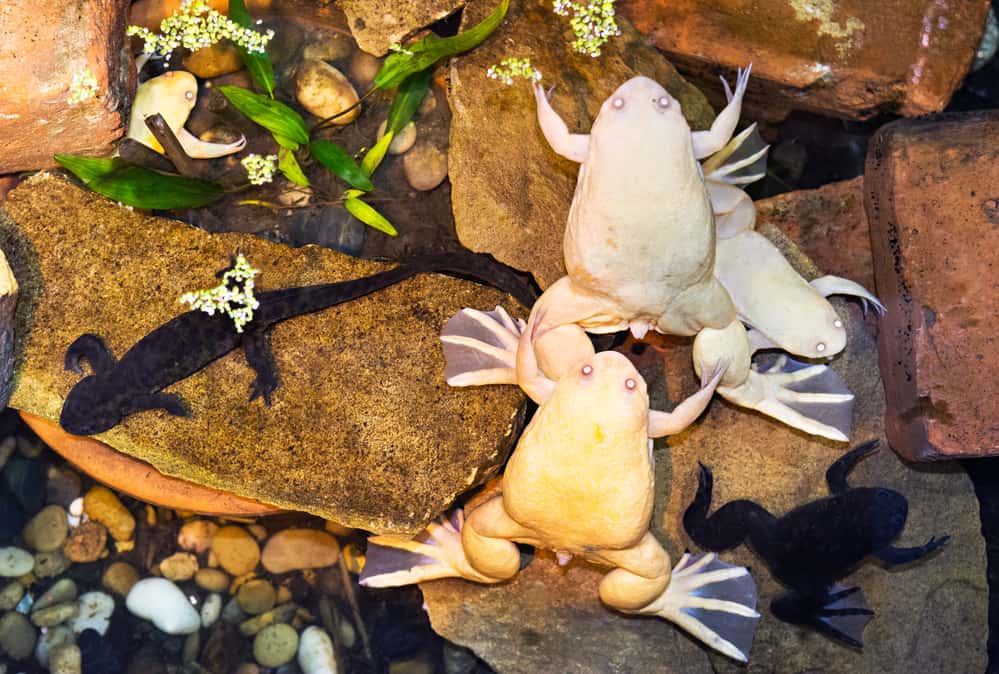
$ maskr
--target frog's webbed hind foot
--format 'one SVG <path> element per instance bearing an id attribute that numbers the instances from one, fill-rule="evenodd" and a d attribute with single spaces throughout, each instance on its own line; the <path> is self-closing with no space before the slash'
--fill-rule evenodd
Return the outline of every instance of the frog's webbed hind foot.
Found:
<path id="1" fill-rule="evenodd" d="M 113 368 L 117 362 L 113 353 L 100 337 L 91 333 L 86 333 L 77 338 L 67 349 L 64 359 L 64 366 L 66 370 L 82 375 L 81 360 L 85 359 L 97 375 Z"/>
<path id="2" fill-rule="evenodd" d="M 875 551 L 873 554 L 884 562 L 888 567 L 909 563 L 920 559 L 936 550 L 944 545 L 950 540 L 950 536 L 945 535 L 939 538 L 932 536 L 926 544 L 921 546 L 906 548 L 900 548 L 889 546 Z"/>
<path id="3" fill-rule="evenodd" d="M 841 277 L 828 275 L 809 281 L 810 285 L 826 297 L 833 295 L 847 295 L 859 298 L 865 315 L 868 307 L 868 302 L 873 306 L 878 315 L 882 316 L 886 313 L 886 309 L 879 299 L 858 283 Z"/>
<path id="4" fill-rule="evenodd" d="M 805 432 L 838 441 L 848 441 L 852 426 L 853 396 L 837 373 L 827 366 L 803 363 L 781 355 L 772 367 L 762 372 L 752 368 L 744 384 L 733 387 L 718 386 L 718 392 L 732 403 L 758 411 Z"/>
<path id="5" fill-rule="evenodd" d="M 858 649 L 863 647 L 862 637 L 864 628 L 874 615 L 859 587 L 846 588 L 836 583 L 831 589 L 821 605 L 819 601 L 808 599 L 792 591 L 778 597 L 771 604 L 771 610 L 776 617 L 784 622 L 809 626 L 828 637 Z"/>
<path id="6" fill-rule="evenodd" d="M 740 662 L 746 662 L 760 617 L 756 610 L 757 598 L 756 585 L 747 568 L 721 562 L 714 553 L 695 556 L 685 553 L 674 569 L 665 592 L 650 604 L 634 613 L 657 615 L 671 621 L 714 649 Z"/>
<path id="7" fill-rule="evenodd" d="M 459 577 L 478 582 L 493 583 L 501 579 L 493 578 L 477 572 L 469 563 L 462 545 L 462 529 L 464 525 L 464 512 L 458 508 L 448 517 L 444 516 L 429 525 L 426 530 L 413 539 L 402 539 L 391 536 L 371 536 L 368 540 L 366 560 L 359 582 L 364 586 L 377 588 L 402 586 L 442 578 Z"/>
<path id="8" fill-rule="evenodd" d="M 487 312 L 466 308 L 458 312 L 445 324 L 441 336 L 445 359 L 445 377 L 448 384 L 455 387 L 493 384 L 517 384 L 516 359 L 519 339 L 525 322 L 512 318 L 502 307 L 497 306 L 494 310 Z"/>

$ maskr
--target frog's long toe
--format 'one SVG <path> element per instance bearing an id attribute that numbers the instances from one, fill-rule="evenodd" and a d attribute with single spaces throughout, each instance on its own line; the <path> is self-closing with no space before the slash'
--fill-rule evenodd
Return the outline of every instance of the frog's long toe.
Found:
<path id="1" fill-rule="evenodd" d="M 639 612 L 645 614 L 656 614 L 669 620 L 718 651 L 741 662 L 746 662 L 761 615 L 756 611 L 757 599 L 756 585 L 747 568 L 723 563 L 714 553 L 692 556 L 686 552 L 673 570 L 670 582 L 665 592 L 654 602 Z"/>
<path id="2" fill-rule="evenodd" d="M 445 377 L 448 384 L 455 387 L 494 384 L 517 384 L 516 355 L 523 322 L 512 318 L 502 307 L 497 306 L 494 310 L 486 312 L 468 308 L 461 310 L 445 323 L 441 336 L 445 359 Z"/>
<path id="3" fill-rule="evenodd" d="M 221 157 L 236 153 L 242 150 L 246 145 L 246 138 L 241 136 L 239 140 L 229 144 L 213 143 L 201 140 L 183 128 L 178 128 L 175 133 L 186 154 L 191 157 L 204 159 Z"/>
<path id="4" fill-rule="evenodd" d="M 865 316 L 866 315 L 868 302 L 873 306 L 878 314 L 882 316 L 886 313 L 886 309 L 879 299 L 858 283 L 838 276 L 828 275 L 809 281 L 810 285 L 820 292 L 825 297 L 832 295 L 848 295 L 860 298 Z"/>
<path id="5" fill-rule="evenodd" d="M 744 384 L 733 387 L 718 386 L 718 393 L 734 404 L 753 409 L 808 433 L 840 441 L 847 441 L 851 432 L 854 397 L 838 374 L 826 365 L 812 365 L 781 356 L 770 369 L 763 372 L 753 369 Z"/>

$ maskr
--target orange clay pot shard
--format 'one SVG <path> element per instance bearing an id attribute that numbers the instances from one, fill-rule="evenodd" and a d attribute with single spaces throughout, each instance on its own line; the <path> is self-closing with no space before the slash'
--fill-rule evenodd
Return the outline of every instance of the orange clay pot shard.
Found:
<path id="1" fill-rule="evenodd" d="M 205 515 L 228 516 L 257 516 L 281 513 L 283 509 L 227 492 L 213 489 L 161 474 L 150 464 L 128 456 L 95 439 L 68 434 L 56 423 L 22 411 L 21 417 L 47 445 L 88 475 L 112 488 L 145 502 L 173 509 L 191 511 Z"/>

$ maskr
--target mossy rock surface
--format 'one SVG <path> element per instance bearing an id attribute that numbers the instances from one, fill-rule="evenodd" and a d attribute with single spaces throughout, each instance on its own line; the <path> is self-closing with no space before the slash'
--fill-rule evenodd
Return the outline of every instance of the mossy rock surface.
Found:
<path id="1" fill-rule="evenodd" d="M 517 316 L 524 313 L 508 296 L 485 286 L 436 274 L 423 274 L 356 301 L 282 322 L 274 327 L 271 343 L 281 382 L 269 406 L 247 399 L 254 376 L 240 349 L 229 353 L 196 374 L 165 389 L 183 397 L 193 414 L 184 419 L 159 411 L 138 413 L 97 438 L 119 450 L 148 462 L 166 474 L 292 509 L 304 510 L 352 526 L 382 532 L 416 532 L 449 505 L 455 496 L 489 477 L 504 460 L 521 417 L 521 394 L 514 387 L 450 388 L 445 384 L 438 332 L 449 317 L 464 306 L 489 309 L 500 303 Z M 239 250 L 263 273 L 257 278 L 257 291 L 359 278 L 390 267 L 313 246 L 295 249 L 243 234 L 212 235 L 185 224 L 129 211 L 54 174 L 38 174 L 9 195 L 0 212 L 0 243 L 22 288 L 15 324 L 15 378 L 11 406 L 56 421 L 66 395 L 80 377 L 63 369 L 65 348 L 83 332 L 100 334 L 118 357 L 148 333 L 185 309 L 176 300 L 185 291 L 215 285 L 215 273 Z"/>

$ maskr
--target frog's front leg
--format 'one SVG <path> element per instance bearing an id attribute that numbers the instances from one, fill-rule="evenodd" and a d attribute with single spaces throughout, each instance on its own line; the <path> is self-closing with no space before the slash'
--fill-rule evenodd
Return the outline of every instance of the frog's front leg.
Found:
<path id="1" fill-rule="evenodd" d="M 701 388 L 678 405 L 669 413 L 656 410 L 649 410 L 648 436 L 652 438 L 663 437 L 681 432 L 697 419 L 709 403 L 728 366 L 728 360 L 721 359 L 716 362 L 712 371 L 702 367 L 702 379 Z"/>
<path id="2" fill-rule="evenodd" d="M 250 384 L 251 392 L 249 400 L 252 401 L 258 397 L 263 397 L 265 404 L 270 407 L 271 401 L 271 395 L 278 386 L 278 372 L 270 346 L 269 329 L 250 329 L 243 335 L 242 346 L 248 363 L 256 375 L 254 381 Z"/>
<path id="3" fill-rule="evenodd" d="M 738 69 L 737 84 L 734 94 L 730 89 L 726 79 L 722 79 L 728 101 L 727 105 L 715 119 L 710 129 L 706 131 L 697 131 L 691 133 L 694 154 L 697 159 L 703 159 L 721 150 L 732 137 L 741 114 L 741 105 L 747 87 L 752 65 L 751 63 L 745 70 Z"/>
<path id="4" fill-rule="evenodd" d="M 672 622 L 714 649 L 741 662 L 746 662 L 760 616 L 756 609 L 757 594 L 755 584 L 747 568 L 724 564 L 713 554 L 692 558 L 686 553 L 671 573 L 668 555 L 652 534 L 648 532 L 635 546 L 622 550 L 604 550 L 586 555 L 588 559 L 617 567 L 604 577 L 600 585 L 600 595 L 605 604 L 624 613 L 656 615 Z"/>
<path id="5" fill-rule="evenodd" d="M 836 276 L 828 275 L 811 280 L 809 284 L 825 297 L 833 295 L 847 295 L 859 298 L 865 315 L 867 311 L 867 303 L 870 302 L 879 316 L 883 316 L 886 310 L 880 300 L 861 285 L 851 280 Z"/>
<path id="6" fill-rule="evenodd" d="M 579 164 L 585 161 L 588 154 L 589 136 L 584 134 L 570 134 L 566 124 L 551 106 L 548 97 L 540 83 L 534 82 L 533 89 L 537 105 L 537 114 L 540 126 L 547 141 L 555 152 Z"/>

